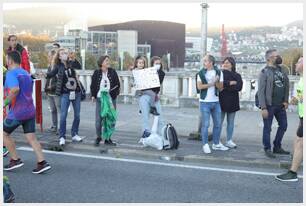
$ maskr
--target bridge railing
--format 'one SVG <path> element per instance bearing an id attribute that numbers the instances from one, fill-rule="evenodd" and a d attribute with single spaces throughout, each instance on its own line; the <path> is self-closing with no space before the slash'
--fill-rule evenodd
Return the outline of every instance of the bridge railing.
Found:
<path id="1" fill-rule="evenodd" d="M 180 106 L 184 107 L 197 106 L 198 97 L 196 91 L 196 82 L 195 78 L 196 74 L 196 71 L 176 71 L 174 72 L 167 72 L 162 85 L 160 93 L 162 103 L 171 106 Z M 243 86 L 242 90 L 239 94 L 242 107 L 247 107 L 247 109 L 254 109 L 254 100 L 255 94 L 258 89 L 258 80 L 256 75 L 242 76 L 243 82 Z M 128 103 L 135 103 L 135 100 L 133 92 L 131 88 L 132 78 L 132 71 L 117 71 L 119 78 L 121 87 L 120 88 L 119 102 Z M 79 78 L 85 88 L 88 95 L 90 94 L 91 77 L 94 72 L 91 70 L 80 70 L 76 72 L 78 72 Z M 289 76 L 290 86 L 289 97 L 293 96 L 296 89 L 299 78 L 298 76 Z M 42 79 L 42 85 L 45 84 L 45 79 Z M 38 70 L 41 71 L 47 71 L 45 70 Z M 44 86 L 42 86 L 43 90 Z"/>

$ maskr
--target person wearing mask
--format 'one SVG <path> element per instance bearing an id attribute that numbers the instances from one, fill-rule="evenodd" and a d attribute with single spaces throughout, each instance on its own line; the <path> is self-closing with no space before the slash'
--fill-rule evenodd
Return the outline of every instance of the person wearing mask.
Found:
<path id="1" fill-rule="evenodd" d="M 240 110 L 239 99 L 239 92 L 242 88 L 243 82 L 240 74 L 236 72 L 236 63 L 234 57 L 226 57 L 222 63 L 222 71 L 224 80 L 223 83 L 223 90 L 219 94 L 220 105 L 222 110 L 221 119 L 221 125 L 223 122 L 226 115 L 227 117 L 227 122 L 226 137 L 227 135 L 225 146 L 232 148 L 236 148 L 237 146 L 233 141 L 234 121 L 236 112 Z M 221 128 L 222 130 L 222 125 Z"/>
<path id="2" fill-rule="evenodd" d="M 282 60 L 276 49 L 271 49 L 266 51 L 265 57 L 268 64 L 261 71 L 259 77 L 258 99 L 261 110 L 264 125 L 263 130 L 263 137 L 262 137 L 265 155 L 270 158 L 276 158 L 275 154 L 290 154 L 289 152 L 284 150 L 281 145 L 284 134 L 287 129 L 287 117 L 286 110 L 288 107 L 289 85 L 289 80 L 286 72 L 283 68 L 279 66 Z M 273 152 L 272 154 L 270 139 L 272 123 L 274 116 L 277 121 L 279 126 L 273 143 Z"/>
<path id="3" fill-rule="evenodd" d="M 160 101 L 157 95 L 160 90 L 160 87 L 156 88 L 154 88 L 146 90 L 137 90 L 135 95 L 137 99 L 139 106 L 142 122 L 142 135 L 139 141 L 139 143 L 141 143 L 143 139 L 149 137 L 151 134 L 151 128 L 149 124 L 149 117 L 150 113 L 154 115 L 159 115 L 158 126 L 158 133 L 160 133 L 162 128 L 163 120 L 161 114 L 161 108 Z M 143 56 L 138 56 L 135 58 L 134 65 L 134 69 L 138 70 L 142 69 L 147 68 L 147 61 L 145 57 Z M 162 84 L 164 77 L 164 73 L 161 69 L 161 59 L 160 59 L 156 57 L 152 58 L 152 62 L 154 66 L 155 63 L 155 65 L 159 72 L 158 72 L 160 84 Z"/>
<path id="4" fill-rule="evenodd" d="M 55 94 L 60 97 L 60 120 L 59 141 L 59 145 L 61 146 L 65 145 L 66 135 L 66 122 L 68 110 L 71 101 L 73 106 L 74 114 L 74 118 L 71 130 L 72 141 L 81 142 L 82 138 L 78 135 L 79 129 L 80 120 L 81 98 L 81 93 L 75 70 L 69 67 L 68 62 L 68 50 L 63 48 L 62 48 L 57 51 L 53 60 L 53 69 L 49 72 L 44 75 L 47 79 L 57 76 L 56 88 L 55 89 Z"/>

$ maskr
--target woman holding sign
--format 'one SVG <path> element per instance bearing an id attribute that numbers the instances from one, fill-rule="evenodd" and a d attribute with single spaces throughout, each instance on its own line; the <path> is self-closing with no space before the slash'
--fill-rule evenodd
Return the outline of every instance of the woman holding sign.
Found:
<path id="1" fill-rule="evenodd" d="M 136 97 L 137 97 L 141 113 L 142 123 L 142 138 L 145 138 L 151 135 L 151 129 L 149 123 L 149 114 L 151 113 L 155 115 L 159 115 L 161 114 L 161 110 L 160 101 L 158 97 L 158 94 L 160 90 L 160 87 L 156 87 L 154 88 L 147 89 L 143 90 L 140 90 L 136 91 Z M 155 56 L 151 58 L 151 63 L 154 68 L 156 68 L 159 77 L 159 81 L 161 85 L 162 84 L 165 74 L 162 70 L 161 60 L 160 57 Z M 144 69 L 146 64 L 146 59 L 142 56 L 138 56 L 135 60 L 134 68 L 137 69 Z M 163 124 L 162 123 L 161 118 L 160 116 L 159 123 L 159 132 Z"/>
<path id="2" fill-rule="evenodd" d="M 107 145 L 116 146 L 116 144 L 111 140 L 111 136 L 115 128 L 115 124 L 117 116 L 116 111 L 116 99 L 119 94 L 120 90 L 120 83 L 117 72 L 114 69 L 110 68 L 110 57 L 106 55 L 100 57 L 97 62 L 99 68 L 94 71 L 90 88 L 91 90 L 92 101 L 96 101 L 96 124 L 95 122 L 96 129 L 96 133 L 97 137 L 95 143 L 96 146 L 99 146 L 101 140 L 102 140 L 101 136 L 102 132 L 102 123 L 103 125 L 103 138 L 105 139 L 104 143 Z"/>

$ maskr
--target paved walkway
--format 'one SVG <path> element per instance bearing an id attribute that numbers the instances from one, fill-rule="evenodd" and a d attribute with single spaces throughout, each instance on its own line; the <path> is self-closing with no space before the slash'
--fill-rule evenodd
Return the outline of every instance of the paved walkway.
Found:
<path id="1" fill-rule="evenodd" d="M 82 102 L 81 111 L 81 119 L 79 135 L 86 136 L 82 143 L 71 143 L 69 135 L 73 117 L 73 109 L 69 113 L 67 123 L 67 144 L 64 149 L 67 150 L 85 150 L 118 157 L 132 156 L 144 158 L 157 158 L 165 160 L 176 160 L 203 163 L 237 164 L 244 166 L 276 167 L 287 167 L 290 163 L 290 156 L 280 155 L 275 159 L 270 159 L 265 156 L 262 147 L 261 139 L 262 131 L 262 120 L 259 112 L 239 111 L 236 116 L 234 135 L 233 139 L 238 146 L 237 149 L 232 149 L 228 151 L 214 151 L 210 154 L 204 154 L 202 151 L 202 143 L 198 140 L 191 140 L 189 134 L 197 130 L 198 110 L 193 108 L 184 108 L 162 107 L 164 119 L 174 125 L 180 137 L 180 146 L 178 150 L 158 151 L 154 149 L 142 147 L 138 142 L 141 135 L 141 122 L 137 105 L 132 105 L 118 104 L 119 115 L 116 130 L 112 139 L 118 142 L 118 147 L 107 147 L 102 144 L 98 147 L 93 146 L 95 138 L 95 122 L 94 118 L 95 112 L 95 103 L 87 102 Z M 50 125 L 51 121 L 51 115 L 48 109 L 48 102 L 43 99 L 43 118 L 45 131 L 42 134 L 37 128 L 37 135 L 45 149 L 56 149 L 58 137 L 54 134 L 47 131 L 47 129 Z M 292 145 L 298 123 L 297 113 L 288 113 L 288 129 L 283 140 L 283 148 L 292 152 Z M 18 143 L 25 143 L 22 133 L 22 129 L 20 128 L 14 133 L 14 137 Z M 274 121 L 272 132 L 273 140 L 277 127 L 276 121 Z M 224 132 L 225 124 L 222 131 L 222 140 L 224 143 L 225 137 Z"/>

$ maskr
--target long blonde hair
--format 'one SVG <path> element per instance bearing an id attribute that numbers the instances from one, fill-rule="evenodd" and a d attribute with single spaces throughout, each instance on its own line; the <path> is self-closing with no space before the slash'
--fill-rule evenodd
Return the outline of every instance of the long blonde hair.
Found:
<path id="1" fill-rule="evenodd" d="M 53 66 L 59 64 L 61 61 L 59 57 L 59 55 L 60 51 L 64 51 L 67 49 L 63 48 L 60 48 L 60 50 L 59 48 L 53 58 L 52 63 Z"/>

